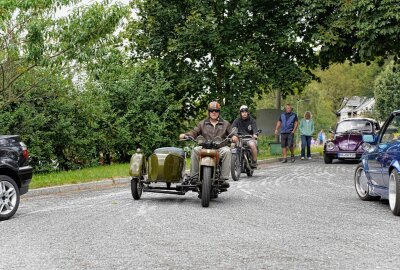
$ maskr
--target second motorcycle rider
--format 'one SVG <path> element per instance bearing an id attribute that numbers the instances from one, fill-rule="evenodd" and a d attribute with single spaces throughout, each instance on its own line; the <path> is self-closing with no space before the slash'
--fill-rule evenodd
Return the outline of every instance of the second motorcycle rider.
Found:
<path id="1" fill-rule="evenodd" d="M 252 135 L 253 139 L 249 141 L 248 140 L 248 145 L 250 148 L 252 155 L 251 167 L 256 169 L 257 165 L 257 134 L 258 130 L 257 127 L 256 122 L 250 115 L 248 107 L 246 105 L 242 105 L 240 108 L 240 117 L 234 120 L 232 126 L 238 128 L 238 134 L 243 135 Z"/>

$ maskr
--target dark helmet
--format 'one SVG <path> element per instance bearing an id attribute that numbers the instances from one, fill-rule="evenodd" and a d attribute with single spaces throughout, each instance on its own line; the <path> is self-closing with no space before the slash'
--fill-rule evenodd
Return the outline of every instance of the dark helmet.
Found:
<path id="1" fill-rule="evenodd" d="M 216 101 L 211 101 L 213 102 L 210 102 L 208 106 L 208 110 L 220 110 L 221 108 L 220 104 Z"/>

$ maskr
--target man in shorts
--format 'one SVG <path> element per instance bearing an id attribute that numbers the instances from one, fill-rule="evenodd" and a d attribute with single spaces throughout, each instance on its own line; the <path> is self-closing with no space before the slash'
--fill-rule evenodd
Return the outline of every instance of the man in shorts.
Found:
<path id="1" fill-rule="evenodd" d="M 281 142 L 282 152 L 283 158 L 282 163 L 287 163 L 287 147 L 289 147 L 291 154 L 291 162 L 295 162 L 294 151 L 294 135 L 297 129 L 298 125 L 298 118 L 296 114 L 292 112 L 292 108 L 290 104 L 286 104 L 285 108 L 285 112 L 281 114 L 277 122 L 275 130 L 275 134 L 278 135 L 279 128 L 281 128 L 280 134 L 281 136 Z"/>

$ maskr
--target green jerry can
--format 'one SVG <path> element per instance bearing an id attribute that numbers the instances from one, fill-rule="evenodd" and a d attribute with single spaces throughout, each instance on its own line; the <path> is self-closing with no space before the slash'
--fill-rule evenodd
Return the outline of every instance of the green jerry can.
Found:
<path id="1" fill-rule="evenodd" d="M 149 156 L 148 161 L 148 177 L 150 181 L 155 182 L 180 182 L 183 178 L 185 170 L 185 153 L 182 149 L 173 147 L 165 147 L 156 149 L 153 154 Z"/>

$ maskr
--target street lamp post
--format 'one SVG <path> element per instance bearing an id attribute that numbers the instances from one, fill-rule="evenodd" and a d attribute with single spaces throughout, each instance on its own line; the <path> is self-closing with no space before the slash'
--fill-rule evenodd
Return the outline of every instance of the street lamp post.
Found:
<path id="1" fill-rule="evenodd" d="M 299 144 L 300 130 L 299 128 L 300 124 L 299 106 L 299 103 L 302 102 L 308 102 L 311 100 L 309 99 L 299 99 L 301 100 L 297 100 L 296 105 L 296 113 L 298 117 L 298 126 L 296 134 L 296 147 Z"/>

